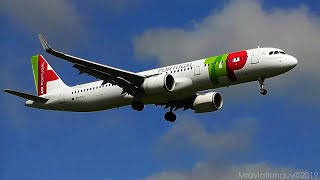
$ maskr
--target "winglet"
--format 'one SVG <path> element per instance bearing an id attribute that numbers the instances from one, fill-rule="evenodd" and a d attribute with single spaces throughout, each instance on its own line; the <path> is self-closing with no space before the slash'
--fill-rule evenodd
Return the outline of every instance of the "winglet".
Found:
<path id="1" fill-rule="evenodd" d="M 48 52 L 48 51 L 52 51 L 52 49 L 44 38 L 40 33 L 38 36 L 44 50 Z"/>

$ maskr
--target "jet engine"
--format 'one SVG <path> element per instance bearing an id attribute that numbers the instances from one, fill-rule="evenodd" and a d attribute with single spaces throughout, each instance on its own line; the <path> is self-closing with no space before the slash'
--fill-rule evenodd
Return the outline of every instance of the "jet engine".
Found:
<path id="1" fill-rule="evenodd" d="M 223 105 L 223 101 L 222 97 L 219 93 L 215 92 L 209 92 L 211 93 L 207 93 L 200 95 L 198 95 L 195 99 L 193 103 L 193 108 L 195 113 L 202 113 L 215 111 L 221 109 L 221 108 Z"/>
<path id="2" fill-rule="evenodd" d="M 142 85 L 142 88 L 147 95 L 159 94 L 167 92 L 171 92 L 174 90 L 175 86 L 175 81 L 174 77 L 170 74 L 161 74 L 159 75 L 150 77 L 146 79 Z"/>

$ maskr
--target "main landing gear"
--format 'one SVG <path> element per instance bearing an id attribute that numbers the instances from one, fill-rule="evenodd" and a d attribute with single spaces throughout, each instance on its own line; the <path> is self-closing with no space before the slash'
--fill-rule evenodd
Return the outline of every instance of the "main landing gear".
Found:
<path id="1" fill-rule="evenodd" d="M 173 112 L 173 108 L 175 107 L 170 107 L 170 111 L 166 113 L 165 113 L 164 117 L 166 121 L 173 122 L 176 120 L 176 116 Z M 140 102 L 142 101 L 134 100 L 131 104 L 132 109 L 133 109 L 137 111 L 142 111 L 144 108 L 144 103 Z"/>
<path id="2" fill-rule="evenodd" d="M 169 112 L 165 113 L 164 117 L 165 119 L 166 120 L 170 122 L 174 122 L 176 119 L 176 115 L 172 112 L 173 108 L 171 107 Z"/>
<path id="3" fill-rule="evenodd" d="M 172 112 L 167 112 L 167 114 L 166 112 L 164 116 L 166 121 L 173 122 L 176 120 L 176 115 Z"/>
<path id="4" fill-rule="evenodd" d="M 139 101 L 135 101 L 137 100 L 133 101 L 131 105 L 132 109 L 136 110 L 137 111 L 142 111 L 144 108 L 144 103 L 143 103 Z"/>
<path id="5" fill-rule="evenodd" d="M 262 95 L 266 95 L 267 94 L 267 90 L 265 89 L 264 88 L 264 84 L 265 86 L 264 81 L 266 79 L 262 78 L 258 78 L 258 81 L 260 85 L 260 94 Z"/>

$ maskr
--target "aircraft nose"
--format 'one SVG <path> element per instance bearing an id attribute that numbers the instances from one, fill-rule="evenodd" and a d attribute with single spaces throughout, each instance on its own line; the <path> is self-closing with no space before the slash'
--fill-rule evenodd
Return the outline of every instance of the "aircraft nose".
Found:
<path id="1" fill-rule="evenodd" d="M 297 65 L 298 61 L 297 60 L 294 56 L 289 56 L 286 62 L 288 67 L 288 68 L 292 69 L 293 68 Z"/>

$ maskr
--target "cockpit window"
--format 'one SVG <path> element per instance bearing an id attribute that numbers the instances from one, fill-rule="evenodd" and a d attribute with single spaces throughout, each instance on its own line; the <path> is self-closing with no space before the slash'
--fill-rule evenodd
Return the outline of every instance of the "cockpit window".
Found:
<path id="1" fill-rule="evenodd" d="M 283 51 L 273 51 L 269 52 L 269 55 L 280 54 L 287 54 Z"/>

